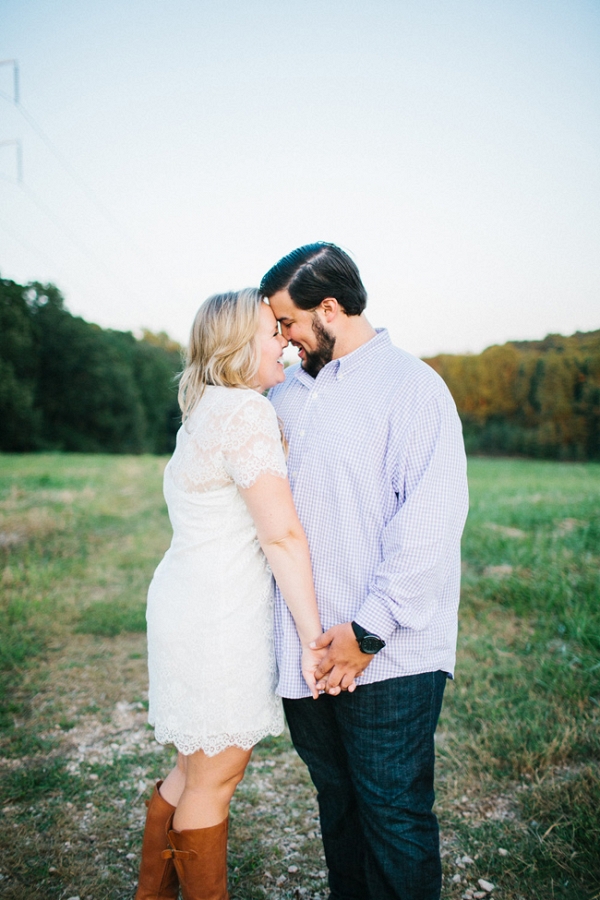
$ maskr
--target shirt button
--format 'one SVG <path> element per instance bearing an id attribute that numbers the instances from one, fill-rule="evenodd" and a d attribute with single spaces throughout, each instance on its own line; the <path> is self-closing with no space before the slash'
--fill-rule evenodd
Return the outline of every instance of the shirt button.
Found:
<path id="1" fill-rule="evenodd" d="M 300 431 L 300 436 L 304 437 L 305 435 L 305 431 L 304 429 Z"/>

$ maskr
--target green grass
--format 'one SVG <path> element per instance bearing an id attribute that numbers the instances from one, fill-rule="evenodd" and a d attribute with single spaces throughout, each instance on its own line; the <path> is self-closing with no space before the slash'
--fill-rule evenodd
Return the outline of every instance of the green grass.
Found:
<path id="1" fill-rule="evenodd" d="M 5 793 L 3 803 L 22 803 L 36 801 L 48 794 L 60 794 L 63 799 L 69 800 L 81 790 L 81 785 L 65 771 L 64 760 L 54 757 L 34 762 L 26 767 L 14 770 L 6 775 L 3 780 L 3 786 Z"/>
<path id="2" fill-rule="evenodd" d="M 126 632 L 146 632 L 145 605 L 134 606 L 130 605 L 124 606 L 116 601 L 97 602 L 83 610 L 79 618 L 79 622 L 75 630 L 79 633 L 91 634 L 111 637 Z"/>
<path id="3" fill-rule="evenodd" d="M 600 582 L 600 466 L 525 461 L 471 459 L 468 465 L 472 504 L 463 544 L 463 588 L 456 682 L 448 688 L 440 726 L 440 756 L 445 777 L 457 779 L 475 803 L 510 792 L 516 818 L 489 822 L 447 812 L 470 856 L 479 855 L 480 874 L 504 888 L 527 897 L 592 897 L 600 892 Z M 505 858 L 496 852 L 499 845 L 511 851 Z"/>
<path id="4" fill-rule="evenodd" d="M 157 489 L 164 461 L 151 457 L 133 459 L 128 457 L 42 454 L 38 455 L 0 455 L 0 532 L 5 538 L 0 544 L 0 579 L 3 591 L 0 606 L 0 701 L 7 702 L 33 660 L 66 626 L 97 635 L 115 635 L 124 631 L 144 631 L 145 593 L 156 559 L 168 541 L 168 524 L 162 497 Z"/>
<path id="5" fill-rule="evenodd" d="M 0 818 L 1 874 L 11 873 L 1 889 L 9 900 L 79 896 L 113 900 L 131 896 L 142 824 L 144 792 L 169 766 L 170 751 L 157 752 L 144 723 L 145 688 L 144 605 L 149 578 L 169 541 L 170 529 L 161 492 L 162 459 L 49 454 L 0 456 L 0 746 L 3 792 L 8 811 Z M 459 898 L 482 877 L 496 884 L 494 895 L 505 900 L 600 899 L 600 583 L 600 465 L 472 458 L 469 469 L 472 504 L 463 545 L 464 570 L 456 680 L 448 685 L 438 736 L 438 807 L 444 852 L 444 900 Z M 293 898 L 297 887 L 307 888 L 306 900 L 323 892 L 321 845 L 315 833 L 314 798 L 302 766 L 294 764 L 288 739 L 284 736 L 263 742 L 253 756 L 253 769 L 237 793 L 232 816 L 231 883 L 239 900 L 261 897 Z M 277 887 L 276 877 L 288 874 L 292 840 L 298 840 L 303 854 L 299 872 Z M 118 703 L 132 703 L 137 725 L 122 724 Z M 78 744 L 93 748 L 73 769 Z M 128 733 L 135 735 L 125 755 L 120 752 Z M 457 865 L 464 854 L 474 862 Z"/>
<path id="6" fill-rule="evenodd" d="M 600 474 L 599 466 L 475 459 L 470 462 L 470 480 L 473 502 L 464 540 L 464 575 L 458 679 L 448 710 L 468 724 L 475 739 L 467 738 L 471 765 L 516 777 L 526 772 L 536 774 L 540 766 L 575 763 L 600 757 L 599 711 L 600 695 Z"/>

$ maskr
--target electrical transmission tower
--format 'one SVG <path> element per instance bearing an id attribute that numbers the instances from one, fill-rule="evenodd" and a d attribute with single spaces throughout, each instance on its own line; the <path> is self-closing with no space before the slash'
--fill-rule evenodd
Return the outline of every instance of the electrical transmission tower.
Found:
<path id="1" fill-rule="evenodd" d="M 21 184 L 23 180 L 23 159 L 22 144 L 20 139 L 15 138 L 0 140 L 0 147 L 10 146 L 14 146 L 16 151 L 16 163 L 17 183 Z M 0 66 L 11 66 L 13 73 L 13 95 L 12 99 L 15 105 L 19 106 L 19 68 L 17 59 L 7 59 L 5 60 L 0 60 Z"/>

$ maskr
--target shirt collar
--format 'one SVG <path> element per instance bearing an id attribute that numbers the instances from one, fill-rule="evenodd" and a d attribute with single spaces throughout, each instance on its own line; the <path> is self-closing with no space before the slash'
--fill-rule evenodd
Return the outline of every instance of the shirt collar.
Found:
<path id="1" fill-rule="evenodd" d="M 320 372 L 331 372 L 336 379 L 346 375 L 354 369 L 359 367 L 374 354 L 391 345 L 388 329 L 378 328 L 375 336 L 352 352 L 342 357 L 332 360 Z M 299 364 L 293 376 L 306 387 L 311 388 L 317 380 L 308 374 Z"/>

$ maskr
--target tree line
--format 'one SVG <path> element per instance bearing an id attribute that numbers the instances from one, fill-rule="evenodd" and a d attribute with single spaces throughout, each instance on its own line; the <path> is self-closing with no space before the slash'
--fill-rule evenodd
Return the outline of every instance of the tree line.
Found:
<path id="1" fill-rule="evenodd" d="M 140 340 L 128 332 L 106 330 L 69 313 L 59 290 L 52 284 L 31 283 L 24 285 L 0 278 L 0 451 L 62 450 L 66 451 L 132 453 L 171 453 L 176 435 L 181 419 L 177 399 L 176 373 L 182 368 L 181 348 L 165 334 L 144 333 Z M 513 342 L 489 348 L 477 355 L 439 355 L 425 360 L 443 377 L 455 399 L 462 420 L 468 453 L 513 454 L 559 459 L 600 459 L 600 330 L 566 337 L 551 334 L 541 341 Z"/>
<path id="2" fill-rule="evenodd" d="M 478 355 L 440 355 L 426 360 L 445 380 L 455 400 L 463 425 L 468 453 L 517 454 L 542 458 L 580 460 L 600 460 L 600 330 L 565 337 L 552 334 L 540 341 L 512 341 L 500 346 L 492 346 Z"/>
<path id="3" fill-rule="evenodd" d="M 129 453 L 168 453 L 174 448 L 175 436 L 181 420 L 177 399 L 176 373 L 182 368 L 181 348 L 165 334 L 143 333 L 142 339 L 136 339 L 131 333 L 103 329 L 69 313 L 59 290 L 53 285 L 34 282 L 24 285 L 0 278 L 0 451 L 32 451 L 36 450 Z"/>

